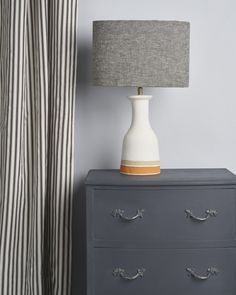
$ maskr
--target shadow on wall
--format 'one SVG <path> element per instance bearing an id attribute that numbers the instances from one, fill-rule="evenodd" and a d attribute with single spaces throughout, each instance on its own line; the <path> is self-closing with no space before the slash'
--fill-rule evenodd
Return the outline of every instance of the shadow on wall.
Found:
<path id="1" fill-rule="evenodd" d="M 92 50 L 90 45 L 88 44 L 84 44 L 84 45 L 78 48 L 77 67 L 77 71 L 76 76 L 77 74 L 76 89 L 76 100 L 78 101 L 79 94 L 90 90 L 92 85 L 92 73 L 91 69 L 92 59 Z"/>
<path id="2" fill-rule="evenodd" d="M 88 44 L 84 46 L 78 48 L 78 53 L 77 72 L 77 94 L 78 92 L 78 87 L 87 87 L 87 88 L 91 87 L 92 75 L 91 71 L 92 51 L 91 46 Z"/>

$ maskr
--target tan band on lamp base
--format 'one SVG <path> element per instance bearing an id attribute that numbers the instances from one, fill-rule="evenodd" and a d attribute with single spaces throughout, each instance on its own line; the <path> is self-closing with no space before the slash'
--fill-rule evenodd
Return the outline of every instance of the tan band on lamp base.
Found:
<path id="1" fill-rule="evenodd" d="M 160 162 L 158 161 L 141 161 L 143 162 L 137 161 L 131 161 L 123 160 L 121 161 L 120 172 L 121 174 L 134 175 L 151 175 L 160 174 Z"/>

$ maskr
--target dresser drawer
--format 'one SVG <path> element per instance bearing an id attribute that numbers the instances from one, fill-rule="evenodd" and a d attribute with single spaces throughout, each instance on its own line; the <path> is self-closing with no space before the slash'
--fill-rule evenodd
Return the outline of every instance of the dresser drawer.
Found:
<path id="1" fill-rule="evenodd" d="M 207 295 L 211 294 L 218 295 L 235 295 L 236 285 L 236 249 L 222 249 L 180 250 L 132 250 L 110 249 L 94 249 L 91 270 L 93 285 L 89 284 L 90 294 L 97 295 L 111 294 L 114 295 L 128 295 L 132 294 L 141 295 L 147 294 L 150 295 L 154 294 L 171 295 L 179 294 L 184 295 Z"/>
<path id="2" fill-rule="evenodd" d="M 160 241 L 164 242 L 175 241 L 231 241 L 235 240 L 235 190 L 231 189 L 205 188 L 201 187 L 196 189 L 162 189 L 142 188 L 96 189 L 93 190 L 91 205 L 90 235 L 92 239 L 103 241 L 134 241 Z"/>

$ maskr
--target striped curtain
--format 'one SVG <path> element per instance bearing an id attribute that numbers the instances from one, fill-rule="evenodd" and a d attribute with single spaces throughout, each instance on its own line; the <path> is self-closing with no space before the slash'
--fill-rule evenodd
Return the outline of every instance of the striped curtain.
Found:
<path id="1" fill-rule="evenodd" d="M 77 0 L 0 0 L 0 138 L 0 276 L 0 295 L 21 295 L 56 294 L 65 295 L 70 294 L 71 260 L 71 228 L 73 159 L 73 130 L 75 91 L 76 55 L 76 26 Z"/>

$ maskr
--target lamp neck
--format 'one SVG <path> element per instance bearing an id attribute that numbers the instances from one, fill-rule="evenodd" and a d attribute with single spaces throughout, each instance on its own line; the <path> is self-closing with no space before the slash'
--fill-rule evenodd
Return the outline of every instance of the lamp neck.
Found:
<path id="1" fill-rule="evenodd" d="M 152 97 L 153 96 L 142 95 L 139 95 L 135 96 L 130 96 L 129 98 L 132 104 L 132 119 L 131 128 L 150 128 L 149 115 L 149 101 Z"/>

